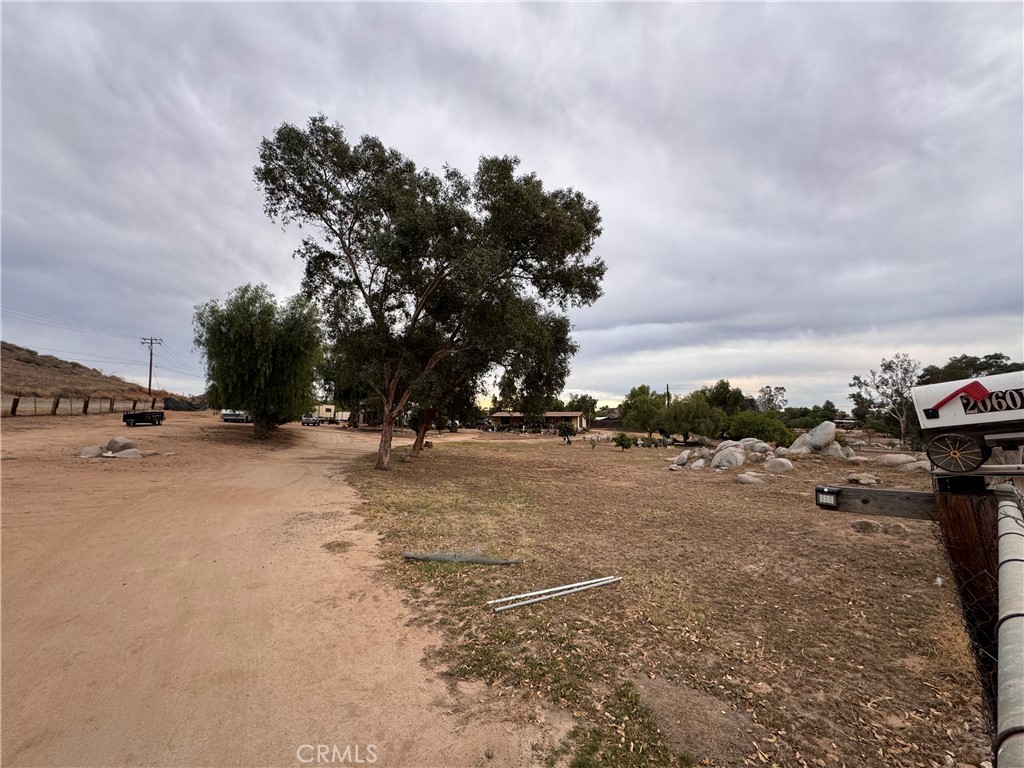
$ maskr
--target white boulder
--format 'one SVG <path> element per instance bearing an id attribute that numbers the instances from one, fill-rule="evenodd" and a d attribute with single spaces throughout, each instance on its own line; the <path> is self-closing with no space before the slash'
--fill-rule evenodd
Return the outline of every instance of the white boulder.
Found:
<path id="1" fill-rule="evenodd" d="M 788 472 L 793 470 L 793 466 L 792 462 L 784 458 L 777 458 L 769 460 L 765 463 L 764 468 L 767 472 L 778 474 Z"/>

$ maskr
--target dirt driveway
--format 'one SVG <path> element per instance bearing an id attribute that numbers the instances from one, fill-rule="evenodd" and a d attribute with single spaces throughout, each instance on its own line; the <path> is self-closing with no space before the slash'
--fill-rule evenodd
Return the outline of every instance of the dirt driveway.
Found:
<path id="1" fill-rule="evenodd" d="M 363 762 L 386 766 L 511 766 L 535 764 L 534 745 L 556 743 L 569 724 L 538 711 L 525 712 L 481 688 L 452 689 L 422 661 L 426 649 L 441 640 L 425 628 L 410 626 L 411 612 L 377 577 L 376 537 L 351 510 L 358 501 L 349 485 L 325 479 L 324 469 L 375 447 L 375 438 L 332 427 L 286 426 L 271 446 L 250 441 L 250 426 L 221 424 L 213 414 L 171 414 L 164 426 L 126 429 L 116 416 L 3 420 L 2 450 L 2 761 L 4 765 L 246 765 L 315 765 Z M 76 457 L 82 447 L 103 443 L 122 433 L 156 456 L 95 462 Z"/>

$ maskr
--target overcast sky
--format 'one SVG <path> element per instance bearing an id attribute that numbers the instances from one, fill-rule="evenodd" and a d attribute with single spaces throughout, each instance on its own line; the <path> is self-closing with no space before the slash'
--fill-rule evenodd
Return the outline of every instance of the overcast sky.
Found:
<path id="1" fill-rule="evenodd" d="M 753 395 L 763 385 L 786 386 L 791 406 L 831 401 L 848 409 L 849 380 L 899 352 L 938 366 L 957 354 L 1024 356 L 1024 52 L 1021 4 L 265 4 L 6 4 L 2 5 L 2 339 L 145 383 L 149 350 L 139 339 L 157 336 L 155 386 L 185 393 L 203 392 L 203 364 L 191 345 L 194 306 L 249 282 L 265 282 L 280 299 L 297 293 L 302 265 L 291 257 L 301 234 L 270 223 L 252 179 L 259 141 L 283 122 L 302 124 L 317 111 L 344 125 L 351 139 L 370 133 L 434 172 L 447 162 L 471 174 L 480 155 L 515 154 L 550 187 L 573 186 L 600 205 L 605 230 L 594 251 L 609 265 L 600 301 L 572 314 L 579 350 L 567 388 L 614 404 L 639 383 L 681 394 L 724 377 Z"/>

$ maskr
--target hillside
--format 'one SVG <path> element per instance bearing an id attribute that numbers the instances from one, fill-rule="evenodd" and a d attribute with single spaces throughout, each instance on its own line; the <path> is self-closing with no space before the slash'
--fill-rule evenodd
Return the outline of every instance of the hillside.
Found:
<path id="1" fill-rule="evenodd" d="M 147 396 L 145 387 L 82 365 L 76 362 L 66 361 L 50 355 L 41 355 L 30 349 L 0 341 L 0 387 L 3 393 L 15 395 L 45 397 L 60 395 L 73 397 L 92 396 Z M 163 390 L 153 390 L 153 396 L 160 397 L 175 395 Z"/>

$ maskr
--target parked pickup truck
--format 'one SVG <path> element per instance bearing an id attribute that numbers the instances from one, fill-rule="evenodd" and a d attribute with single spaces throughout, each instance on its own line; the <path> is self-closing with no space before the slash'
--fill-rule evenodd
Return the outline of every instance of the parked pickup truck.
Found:
<path id="1" fill-rule="evenodd" d="M 132 411 L 123 413 L 122 422 L 131 427 L 141 424 L 148 424 L 156 426 L 160 426 L 163 422 L 164 418 L 164 411 Z"/>
<path id="2" fill-rule="evenodd" d="M 320 418 L 316 414 L 312 413 L 307 413 L 302 416 L 301 421 L 301 426 L 320 426 Z"/>
<path id="3" fill-rule="evenodd" d="M 221 411 L 221 418 L 223 422 L 242 423 L 249 423 L 253 421 L 248 411 L 232 410 L 228 409 Z"/>

